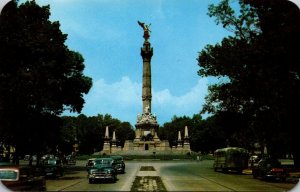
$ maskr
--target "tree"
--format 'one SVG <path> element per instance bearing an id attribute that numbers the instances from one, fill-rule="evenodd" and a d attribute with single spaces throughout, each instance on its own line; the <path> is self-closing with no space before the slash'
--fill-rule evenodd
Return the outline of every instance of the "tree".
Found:
<path id="1" fill-rule="evenodd" d="M 135 135 L 134 131 L 130 123 L 126 122 L 122 122 L 119 120 L 114 118 L 108 114 L 103 115 L 99 114 L 96 116 L 92 116 L 88 117 L 82 114 L 76 117 L 63 116 L 63 127 L 61 131 L 63 133 L 60 141 L 68 141 L 72 145 L 74 142 L 74 138 L 76 137 L 79 144 L 79 154 L 93 154 L 94 152 L 98 152 L 102 150 L 103 146 L 105 131 L 107 125 L 109 128 L 109 137 L 112 138 L 114 130 L 116 133 L 116 137 L 118 146 L 124 146 L 125 140 L 133 140 Z"/>
<path id="2" fill-rule="evenodd" d="M 185 116 L 181 117 L 174 116 L 171 121 L 171 122 L 164 123 L 164 125 L 163 126 L 159 128 L 158 133 L 159 138 L 163 140 L 168 140 L 170 145 L 170 147 L 175 146 L 177 145 L 178 135 L 178 131 L 180 131 L 183 135 L 185 126 L 189 126 L 191 124 L 191 120 L 190 117 Z"/>
<path id="3" fill-rule="evenodd" d="M 251 0 L 239 1 L 240 7 L 240 15 L 236 14 L 234 9 L 230 7 L 229 0 L 223 0 L 219 5 L 210 5 L 208 14 L 215 17 L 217 24 L 222 24 L 224 28 L 234 32 L 233 36 L 225 37 L 220 44 L 212 45 L 207 45 L 200 53 L 198 58 L 200 69 L 197 73 L 201 76 L 210 76 L 223 77 L 226 81 L 209 87 L 209 94 L 206 98 L 206 104 L 201 112 L 210 112 L 214 114 L 225 114 L 223 112 L 228 112 L 239 115 L 244 122 L 240 128 L 240 132 L 248 132 L 248 134 L 253 135 L 252 141 L 266 144 L 272 156 L 276 157 L 281 156 L 288 152 L 292 152 L 294 156 L 295 165 L 300 168 L 300 156 L 299 151 L 296 147 L 297 139 L 299 136 L 299 129 L 294 128 L 293 124 L 297 122 L 296 114 L 300 106 L 299 98 L 300 94 L 300 57 L 296 50 L 299 50 L 300 36 L 300 15 L 299 8 L 292 3 L 286 0 L 276 0 L 254 1 Z"/>
<path id="4" fill-rule="evenodd" d="M 133 129 L 132 125 L 128 122 L 121 122 L 118 126 L 115 131 L 116 131 L 116 137 L 118 141 L 118 146 L 124 147 L 125 141 L 128 140 L 133 140 L 135 137 L 135 131 Z"/>
<path id="5" fill-rule="evenodd" d="M 83 75 L 84 63 L 84 59 L 79 53 L 69 50 L 65 43 L 67 36 L 60 31 L 60 26 L 59 22 L 52 22 L 49 20 L 50 12 L 50 6 L 45 6 L 41 7 L 33 1 L 28 1 L 18 6 L 16 2 L 12 1 L 3 10 L 0 16 L 0 114 L 0 123 L 2 140 L 16 147 L 17 151 L 26 143 L 26 148 L 33 148 L 35 146 L 41 146 L 39 142 L 52 135 L 54 140 L 57 136 L 52 134 L 58 133 L 57 128 L 62 124 L 55 118 L 67 109 L 74 112 L 80 112 L 84 103 L 83 94 L 87 94 L 92 85 L 91 78 Z M 37 149 L 33 152 L 39 152 L 42 149 Z M 57 130 L 52 133 L 51 129 Z M 49 121 L 54 118 L 56 121 Z"/>
<path id="6" fill-rule="evenodd" d="M 187 126 L 189 135 L 190 146 L 192 151 L 200 151 L 204 153 L 208 153 L 213 151 L 219 148 L 227 146 L 226 140 L 226 136 L 230 135 L 229 130 L 222 125 L 218 121 L 217 116 L 208 117 L 207 119 L 202 119 L 202 116 L 200 114 L 196 114 L 191 118 L 186 116 L 180 117 L 174 116 L 171 122 L 166 122 L 159 130 L 159 138 L 164 140 L 168 140 L 171 146 L 177 146 L 178 132 L 179 130 L 183 136 L 185 130 L 185 126 Z M 235 142 L 235 138 L 231 138 L 231 142 Z"/>

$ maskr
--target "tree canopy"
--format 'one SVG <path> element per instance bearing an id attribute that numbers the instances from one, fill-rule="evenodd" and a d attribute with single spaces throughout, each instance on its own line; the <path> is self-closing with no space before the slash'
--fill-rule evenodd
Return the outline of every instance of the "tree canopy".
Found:
<path id="1" fill-rule="evenodd" d="M 299 130 L 292 125 L 297 123 L 297 111 L 300 107 L 300 56 L 297 52 L 300 45 L 300 12 L 298 7 L 289 1 L 285 0 L 267 0 L 263 1 L 239 0 L 239 9 L 233 9 L 230 5 L 230 0 L 223 0 L 217 5 L 210 5 L 208 15 L 215 18 L 217 24 L 221 24 L 234 34 L 223 39 L 222 42 L 215 45 L 207 45 L 200 53 L 198 58 L 200 69 L 197 74 L 204 77 L 207 76 L 224 77 L 226 81 L 209 87 L 209 94 L 206 98 L 206 103 L 202 111 L 220 115 L 231 114 L 236 114 L 243 121 L 238 130 L 251 137 L 250 141 L 266 144 L 272 156 L 279 156 L 289 152 L 294 154 L 295 164 L 299 167 L 299 151 L 296 147 L 296 142 L 299 135 Z M 222 119 L 226 122 L 226 117 Z"/>
<path id="2" fill-rule="evenodd" d="M 183 137 L 185 128 L 186 125 L 188 127 L 188 131 L 191 150 L 197 152 L 206 153 L 210 153 L 217 149 L 222 147 L 226 147 L 227 143 L 226 142 L 226 138 L 233 132 L 228 130 L 225 133 L 224 127 L 220 127 L 217 123 L 217 118 L 214 116 L 203 120 L 201 114 L 196 114 L 192 116 L 194 117 L 189 117 L 185 116 L 181 117 L 174 116 L 171 121 L 172 122 L 167 122 L 161 127 L 159 129 L 158 135 L 160 139 L 169 141 L 170 147 L 176 147 L 178 138 L 178 131 L 180 131 Z M 233 143 L 234 139 L 231 140 Z"/>
<path id="3" fill-rule="evenodd" d="M 134 130 L 133 130 L 131 125 L 127 122 L 122 122 L 108 114 L 103 115 L 99 114 L 96 116 L 92 116 L 88 117 L 82 114 L 76 117 L 66 116 L 62 117 L 63 121 L 63 125 L 61 137 L 61 141 L 63 141 L 62 146 L 70 146 L 64 150 L 69 153 L 73 145 L 76 141 L 79 145 L 78 149 L 80 154 L 93 154 L 94 152 L 98 152 L 102 150 L 103 146 L 105 131 L 107 125 L 109 128 L 109 137 L 112 138 L 114 130 L 116 134 L 117 145 L 123 147 L 126 140 L 133 140 L 135 136 Z"/>
<path id="4" fill-rule="evenodd" d="M 28 1 L 18 6 L 15 1 L 11 1 L 8 5 L 4 7 L 0 16 L 0 106 L 0 116 L 1 138 L 4 142 L 20 148 L 23 144 L 28 144 L 26 148 L 32 148 L 38 141 L 42 142 L 38 146 L 42 146 L 52 134 L 54 141 L 60 124 L 58 117 L 65 109 L 80 113 L 84 103 L 83 95 L 88 93 L 92 85 L 92 81 L 90 77 L 83 75 L 84 65 L 84 61 L 83 57 L 80 53 L 70 50 L 65 43 L 67 35 L 62 33 L 60 29 L 60 25 L 58 21 L 53 22 L 49 20 L 50 12 L 50 6 L 45 6 L 41 7 L 34 1 Z"/>

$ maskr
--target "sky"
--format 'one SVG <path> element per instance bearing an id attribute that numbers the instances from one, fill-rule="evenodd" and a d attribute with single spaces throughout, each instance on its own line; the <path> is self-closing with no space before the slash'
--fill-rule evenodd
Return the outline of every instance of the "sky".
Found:
<path id="1" fill-rule="evenodd" d="M 94 83 L 88 94 L 84 95 L 85 103 L 81 113 L 90 116 L 95 116 L 99 114 L 109 114 L 114 118 L 129 122 L 134 126 L 136 122 L 137 114 L 142 112 L 142 66 L 143 62 L 140 53 L 140 49 L 143 45 L 143 29 L 138 25 L 137 20 L 150 24 L 151 35 L 149 40 L 153 48 L 154 53 L 151 61 L 152 75 L 152 112 L 157 116 L 157 120 L 160 125 L 170 121 L 175 116 L 192 116 L 200 112 L 205 101 L 208 86 L 213 80 L 199 77 L 196 72 L 200 69 L 197 59 L 199 52 L 208 44 L 214 45 L 230 34 L 227 30 L 215 24 L 214 19 L 207 15 L 209 4 L 216 4 L 220 0 L 96 0 L 35 0 L 40 5 L 50 5 L 51 21 L 60 21 L 62 33 L 69 34 L 66 44 L 70 50 L 81 52 L 85 60 L 85 66 L 84 75 L 91 77 Z M 77 116 L 78 114 L 65 112 L 64 115 L 70 115 Z"/>

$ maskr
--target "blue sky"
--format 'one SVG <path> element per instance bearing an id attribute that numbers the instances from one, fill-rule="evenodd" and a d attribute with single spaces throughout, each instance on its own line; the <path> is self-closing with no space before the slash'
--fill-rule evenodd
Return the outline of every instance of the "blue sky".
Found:
<path id="1" fill-rule="evenodd" d="M 136 122 L 137 113 L 142 113 L 142 59 L 140 55 L 140 49 L 144 41 L 142 28 L 137 23 L 137 19 L 150 25 L 151 32 L 150 40 L 154 53 L 151 63 L 152 71 L 152 113 L 156 114 L 159 125 L 172 120 L 172 116 L 192 116 L 201 110 L 210 80 L 196 75 L 199 68 L 196 60 L 199 52 L 208 44 L 215 44 L 228 35 L 227 31 L 215 24 L 214 19 L 207 15 L 208 4 L 220 2 L 216 0 L 98 0 L 35 0 L 40 5 L 50 5 L 51 20 L 60 22 L 62 32 L 68 34 L 68 39 L 66 43 L 70 49 L 81 53 L 85 59 L 85 74 L 93 79 L 93 86 L 88 94 L 84 96 L 85 104 L 82 113 L 88 116 L 94 116 L 98 114 L 110 114 L 114 118 L 130 122 L 133 126 Z"/>
<path id="2" fill-rule="evenodd" d="M 62 32 L 69 35 L 66 43 L 70 49 L 81 53 L 85 59 L 85 74 L 93 79 L 93 86 L 88 94 L 84 96 L 85 104 L 82 113 L 88 116 L 95 116 L 99 114 L 110 114 L 114 118 L 129 122 L 134 126 L 138 112 L 142 114 L 142 59 L 140 55 L 140 49 L 143 44 L 143 29 L 137 24 L 138 20 L 150 24 L 151 34 L 150 41 L 154 50 L 151 64 L 152 70 L 152 113 L 156 114 L 159 125 L 172 120 L 172 116 L 191 116 L 199 112 L 202 108 L 208 85 L 212 83 L 211 79 L 201 77 L 196 74 L 199 69 L 197 60 L 198 54 L 207 44 L 216 44 L 230 33 L 214 23 L 214 19 L 207 16 L 208 5 L 220 2 L 220 0 L 35 0 L 40 5 L 50 5 L 51 20 L 60 22 Z M 299 0 L 292 0 L 299 6 Z M 78 115 L 65 112 L 64 115 Z"/>

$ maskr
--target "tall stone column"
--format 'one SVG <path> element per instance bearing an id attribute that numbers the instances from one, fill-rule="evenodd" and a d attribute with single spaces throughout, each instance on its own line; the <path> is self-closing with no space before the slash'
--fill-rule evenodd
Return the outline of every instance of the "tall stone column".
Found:
<path id="1" fill-rule="evenodd" d="M 143 79 L 142 92 L 143 110 L 145 112 L 151 113 L 151 103 L 152 97 L 151 86 L 152 88 L 151 81 L 151 58 L 153 55 L 153 49 L 151 46 L 150 42 L 147 41 L 149 40 L 145 40 L 141 49 L 141 55 L 143 59 Z"/>
<path id="2" fill-rule="evenodd" d="M 143 61 L 142 89 L 142 114 L 138 114 L 137 118 L 137 122 L 135 126 L 136 128 L 135 146 L 140 149 L 143 148 L 146 150 L 156 147 L 156 143 L 159 143 L 160 141 L 157 135 L 157 130 L 159 126 L 157 122 L 155 114 L 152 114 L 151 103 L 152 97 L 151 88 L 152 90 L 151 77 L 151 59 L 153 55 L 153 49 L 149 41 L 150 36 L 150 32 L 151 32 L 149 28 L 150 24 L 148 26 L 144 23 L 138 21 L 138 24 L 142 27 L 144 31 L 144 36 L 143 34 L 144 40 L 143 45 L 140 53 L 142 57 Z M 152 137 L 146 137 L 150 133 Z M 149 146 L 147 149 L 143 146 Z"/>

